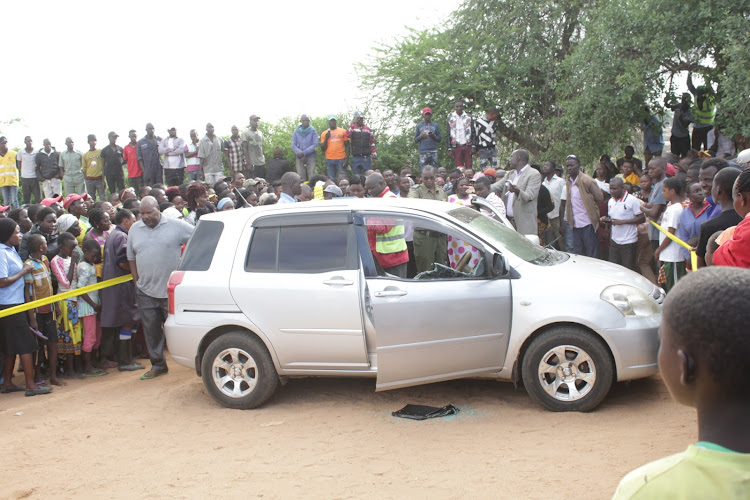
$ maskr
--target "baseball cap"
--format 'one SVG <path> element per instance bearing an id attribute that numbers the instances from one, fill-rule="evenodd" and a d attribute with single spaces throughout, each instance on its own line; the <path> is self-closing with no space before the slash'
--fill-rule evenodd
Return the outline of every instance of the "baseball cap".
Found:
<path id="1" fill-rule="evenodd" d="M 324 188 L 324 192 L 327 192 L 332 194 L 337 197 L 341 197 L 343 196 L 343 192 L 342 191 L 339 187 L 334 184 L 330 184 Z"/>
<path id="2" fill-rule="evenodd" d="M 672 177 L 676 174 L 677 170 L 674 164 L 669 163 L 668 162 L 666 167 L 665 172 L 667 176 Z"/>
<path id="3" fill-rule="evenodd" d="M 3 213 L 9 210 L 10 209 L 10 205 L 6 206 L 0 206 L 0 213 Z"/>
<path id="4" fill-rule="evenodd" d="M 0 136 L 0 142 L 2 143 L 6 143 L 8 142 L 6 137 L 4 136 Z"/>
<path id="5" fill-rule="evenodd" d="M 65 197 L 63 204 L 64 209 L 68 209 L 73 202 L 83 199 L 84 200 L 88 199 L 88 195 L 89 194 L 85 193 L 82 195 L 77 194 L 73 193 Z"/>
<path id="6" fill-rule="evenodd" d="M 329 121 L 332 120 L 337 120 L 337 115 L 333 114 L 329 114 L 331 115 L 328 115 L 328 119 Z"/>
<path id="7" fill-rule="evenodd" d="M 484 171 L 484 175 L 486 176 L 490 176 L 495 177 L 497 172 L 496 171 L 496 170 L 492 168 L 489 168 Z"/>
<path id="8" fill-rule="evenodd" d="M 261 118 L 257 115 L 254 114 L 250 116 L 250 118 L 251 120 L 255 119 L 259 119 Z"/>
<path id="9" fill-rule="evenodd" d="M 475 174 L 471 180 L 473 182 L 485 176 L 485 174 L 480 172 L 479 172 Z"/>
<path id="10" fill-rule="evenodd" d="M 119 137 L 119 136 L 116 132 L 112 131 L 108 133 L 108 136 L 109 138 L 114 137 Z"/>
<path id="11" fill-rule="evenodd" d="M 176 132 L 176 128 L 175 127 L 171 127 L 166 130 L 170 131 L 175 130 Z"/>
<path id="12" fill-rule="evenodd" d="M 735 161 L 739 164 L 746 163 L 750 162 L 750 148 L 744 150 L 739 153 Z M 1 142 L 3 138 L 0 138 Z"/>
<path id="13" fill-rule="evenodd" d="M 355 119 L 362 118 L 363 116 L 362 112 L 360 111 L 355 111 L 353 117 Z"/>
<path id="14" fill-rule="evenodd" d="M 55 203 L 62 201 L 63 197 L 60 195 L 61 196 L 46 198 L 41 201 L 41 204 L 47 207 L 48 207 Z"/>
<path id="15" fill-rule="evenodd" d="M 426 108 L 423 108 L 422 112 L 423 116 L 425 114 L 432 114 L 432 112 L 431 108 L 427 107 L 425 107 Z"/>
<path id="16" fill-rule="evenodd" d="M 258 181 L 257 181 L 253 179 L 248 179 L 244 181 L 243 186 L 246 188 L 251 187 L 249 186 L 254 186 L 258 184 Z"/>

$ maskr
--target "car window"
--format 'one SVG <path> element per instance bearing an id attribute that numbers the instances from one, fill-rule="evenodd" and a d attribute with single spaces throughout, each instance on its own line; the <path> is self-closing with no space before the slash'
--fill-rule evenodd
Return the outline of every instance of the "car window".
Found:
<path id="1" fill-rule="evenodd" d="M 244 269 L 249 272 L 315 273 L 348 269 L 350 267 L 348 260 L 349 236 L 349 224 L 328 224 L 324 225 L 294 226 L 255 228 Z"/>
<path id="2" fill-rule="evenodd" d="M 484 253 L 480 244 L 457 228 L 421 217 L 389 214 L 360 213 L 357 219 L 358 227 L 363 235 L 358 238 L 363 266 L 366 276 L 408 279 L 413 280 L 453 279 L 471 279 L 487 277 Z"/>
<path id="3" fill-rule="evenodd" d="M 533 243 L 522 235 L 494 219 L 481 214 L 476 211 L 466 207 L 459 207 L 446 213 L 466 224 L 489 242 L 495 244 L 500 248 L 506 249 L 518 257 L 528 262 L 540 264 L 550 263 L 549 252 L 545 249 Z"/>
<path id="4" fill-rule="evenodd" d="M 205 271 L 209 269 L 213 259 L 216 247 L 224 228 L 224 222 L 213 220 L 199 220 L 197 225 L 186 247 L 184 254 L 181 259 L 178 269 L 185 271 Z"/>

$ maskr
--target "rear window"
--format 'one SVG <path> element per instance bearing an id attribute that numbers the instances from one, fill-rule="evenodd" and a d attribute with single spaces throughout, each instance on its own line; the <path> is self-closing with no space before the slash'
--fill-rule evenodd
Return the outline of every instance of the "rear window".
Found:
<path id="1" fill-rule="evenodd" d="M 255 228 L 245 266 L 246 272 L 314 273 L 347 269 L 348 264 L 349 224 Z"/>
<path id="2" fill-rule="evenodd" d="M 219 239 L 223 231 L 224 223 L 220 221 L 210 220 L 199 220 L 197 225 L 188 243 L 179 265 L 179 270 L 188 271 L 207 271 L 211 265 Z"/>

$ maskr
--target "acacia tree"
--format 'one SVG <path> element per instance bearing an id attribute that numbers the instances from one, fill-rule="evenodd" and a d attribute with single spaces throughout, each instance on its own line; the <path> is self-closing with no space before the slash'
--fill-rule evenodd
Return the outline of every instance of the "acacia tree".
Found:
<path id="1" fill-rule="evenodd" d="M 692 69 L 718 85 L 719 109 L 725 125 L 733 132 L 750 135 L 747 112 L 750 81 L 747 77 L 750 43 L 747 0 L 725 0 L 673 2 L 669 0 L 624 0 L 619 2 L 532 0 L 467 0 L 443 25 L 423 31 L 412 31 L 393 44 L 377 46 L 372 61 L 360 67 L 365 90 L 369 92 L 377 109 L 389 116 L 395 127 L 406 127 L 426 104 L 434 109 L 434 120 L 442 125 L 455 100 L 464 98 L 468 109 L 478 114 L 495 105 L 502 111 L 497 130 L 504 139 L 529 150 L 535 157 L 560 157 L 574 151 L 589 161 L 632 141 L 648 104 L 654 111 L 670 88 L 671 77 Z"/>

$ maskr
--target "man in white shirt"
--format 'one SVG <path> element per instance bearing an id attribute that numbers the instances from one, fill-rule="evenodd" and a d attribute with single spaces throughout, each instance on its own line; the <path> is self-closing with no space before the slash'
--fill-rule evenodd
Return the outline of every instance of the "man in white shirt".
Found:
<path id="1" fill-rule="evenodd" d="M 561 201 L 565 187 L 565 181 L 560 177 L 555 175 L 556 165 L 551 161 L 547 161 L 542 168 L 543 179 L 542 183 L 547 189 L 554 202 L 554 209 L 546 215 L 550 221 L 545 236 L 545 241 L 554 242 L 553 246 L 561 251 L 564 247 L 560 239 L 560 207 Z"/>
<path id="2" fill-rule="evenodd" d="M 610 182 L 611 197 L 608 202 L 608 217 L 601 217 L 602 222 L 611 224 L 611 238 L 609 256 L 609 261 L 623 266 L 635 271 L 636 253 L 636 247 L 638 236 L 637 225 L 645 222 L 645 215 L 641 212 L 639 200 L 629 194 L 624 188 L 624 182 L 621 178 L 615 177 Z"/>
<path id="3" fill-rule="evenodd" d="M 159 153 L 165 155 L 164 172 L 167 186 L 179 186 L 184 182 L 185 168 L 186 168 L 185 157 L 186 148 L 185 141 L 177 136 L 175 127 L 171 127 L 168 131 L 168 137 L 162 140 L 158 148 Z"/>
<path id="4" fill-rule="evenodd" d="M 17 161 L 21 179 L 21 187 L 23 194 L 23 204 L 27 205 L 31 203 L 32 194 L 34 198 L 33 203 L 38 203 L 42 200 L 39 180 L 36 173 L 36 166 L 35 161 L 37 152 L 33 150 L 33 142 L 31 136 L 25 136 L 24 141 L 26 147 L 17 151 Z"/>

